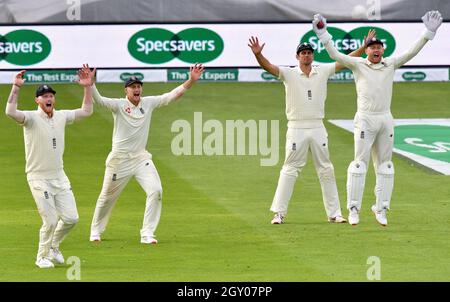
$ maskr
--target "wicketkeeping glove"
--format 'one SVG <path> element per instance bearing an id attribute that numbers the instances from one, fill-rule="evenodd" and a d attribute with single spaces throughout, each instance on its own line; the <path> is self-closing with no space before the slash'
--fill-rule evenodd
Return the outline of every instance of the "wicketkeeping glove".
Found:
<path id="1" fill-rule="evenodd" d="M 327 26 L 326 19 L 322 16 L 320 14 L 316 14 L 313 18 L 312 25 L 313 23 L 313 29 L 322 43 L 325 45 L 332 37 L 331 36 L 327 31 Z M 320 28 L 318 27 L 319 23 L 324 27 Z"/>
<path id="2" fill-rule="evenodd" d="M 319 14 L 315 14 L 313 18 L 312 25 L 313 23 L 313 29 L 317 35 L 319 37 L 323 35 L 326 31 L 327 24 L 325 18 Z M 317 24 L 322 21 L 323 23 L 323 27 L 319 29 Z"/>
<path id="3" fill-rule="evenodd" d="M 430 31 L 434 33 L 436 33 L 437 30 L 442 23 L 443 19 L 439 11 L 428 11 L 422 18 L 422 20 L 426 28 Z"/>

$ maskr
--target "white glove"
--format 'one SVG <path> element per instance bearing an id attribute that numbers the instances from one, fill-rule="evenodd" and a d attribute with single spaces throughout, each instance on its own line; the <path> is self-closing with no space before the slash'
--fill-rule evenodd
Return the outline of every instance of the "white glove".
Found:
<path id="1" fill-rule="evenodd" d="M 327 30 L 327 25 L 326 20 L 323 16 L 319 14 L 315 14 L 313 18 L 312 25 L 313 23 L 313 29 L 317 35 L 319 37 L 323 35 Z M 323 23 L 323 27 L 319 29 L 317 24 L 322 21 Z"/>
<path id="2" fill-rule="evenodd" d="M 433 33 L 436 33 L 437 30 L 442 23 L 443 19 L 439 11 L 428 11 L 422 18 L 422 20 L 424 24 L 427 29 L 428 30 Z"/>

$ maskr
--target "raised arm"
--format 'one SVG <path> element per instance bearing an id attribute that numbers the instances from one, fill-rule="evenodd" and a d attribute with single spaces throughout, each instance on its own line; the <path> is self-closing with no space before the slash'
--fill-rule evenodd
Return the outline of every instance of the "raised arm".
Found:
<path id="1" fill-rule="evenodd" d="M 265 43 L 264 42 L 261 46 L 257 37 L 252 36 L 249 40 L 249 44 L 248 45 L 251 49 L 256 58 L 259 65 L 265 70 L 273 75 L 277 77 L 279 77 L 279 70 L 278 66 L 272 64 L 262 55 L 262 51 L 265 45 Z"/>
<path id="2" fill-rule="evenodd" d="M 104 107 L 105 107 L 114 112 L 116 111 L 118 107 L 118 103 L 116 100 L 108 98 L 101 96 L 95 84 L 96 69 L 95 67 L 92 71 L 88 65 L 89 64 L 84 64 L 82 69 L 84 73 L 88 75 L 91 80 L 92 84 L 92 94 L 94 103 L 96 103 Z"/>
<path id="3" fill-rule="evenodd" d="M 178 99 L 184 94 L 186 90 L 192 87 L 200 78 L 204 71 L 204 66 L 201 64 L 197 64 L 190 66 L 190 70 L 189 79 L 187 80 L 181 85 L 173 89 L 173 90 L 158 97 L 159 99 L 157 105 L 159 107 L 165 106 L 174 101 Z"/>
<path id="4" fill-rule="evenodd" d="M 79 80 L 76 80 L 78 84 L 84 87 L 84 96 L 82 106 L 80 109 L 75 109 L 75 122 L 89 116 L 93 114 L 93 105 L 92 86 L 94 82 L 93 78 L 91 78 L 91 72 L 88 65 L 84 63 L 83 68 L 79 69 L 78 74 Z M 93 71 L 95 75 L 95 67 Z"/>
<path id="5" fill-rule="evenodd" d="M 14 76 L 13 81 L 11 92 L 8 99 L 5 112 L 7 116 L 8 116 L 13 119 L 17 122 L 22 124 L 25 120 L 25 116 L 23 112 L 17 110 L 17 104 L 19 93 L 20 87 L 24 84 L 25 80 L 23 76 L 26 71 L 27 70 L 22 70 Z"/>
<path id="6" fill-rule="evenodd" d="M 441 15 L 438 11 L 428 11 L 422 18 L 423 24 L 424 22 L 425 28 L 421 35 L 415 42 L 407 51 L 400 55 L 396 57 L 391 58 L 394 63 L 394 68 L 399 68 L 418 54 L 418 53 L 424 46 L 428 41 L 433 39 L 435 35 L 437 30 L 442 23 L 443 19 Z"/>
<path id="7" fill-rule="evenodd" d="M 319 14 L 315 14 L 312 22 L 313 26 L 313 30 L 314 30 L 318 37 L 325 47 L 330 57 L 334 60 L 346 67 L 351 68 L 357 64 L 358 60 L 357 58 L 340 53 L 334 46 L 331 39 L 332 37 L 327 31 L 327 26 L 326 19 Z M 318 23 L 322 21 L 324 26 L 318 29 Z"/>
<path id="8" fill-rule="evenodd" d="M 367 35 L 367 36 L 368 37 L 364 36 L 364 41 L 360 47 L 356 50 L 350 53 L 349 56 L 356 57 L 362 57 L 360 56 L 364 53 L 367 46 L 368 41 L 369 41 L 374 37 L 376 36 L 376 32 L 374 29 L 370 29 Z M 336 72 L 346 67 L 337 61 L 335 64 L 335 72 Z"/>

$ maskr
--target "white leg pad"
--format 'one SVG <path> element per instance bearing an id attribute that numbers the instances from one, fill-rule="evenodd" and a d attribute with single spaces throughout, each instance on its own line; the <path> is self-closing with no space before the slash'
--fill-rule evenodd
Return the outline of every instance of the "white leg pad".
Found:
<path id="1" fill-rule="evenodd" d="M 367 170 L 365 162 L 360 161 L 352 161 L 348 167 L 347 176 L 347 208 L 350 209 L 355 206 L 359 212 L 361 208 L 362 199 L 364 190 L 365 182 L 365 178 Z"/>
<path id="2" fill-rule="evenodd" d="M 378 212 L 384 209 L 389 209 L 390 205 L 391 198 L 393 190 L 394 180 L 394 166 L 392 161 L 388 161 L 379 165 L 377 169 L 376 178 L 375 194 L 376 196 L 376 206 Z"/>

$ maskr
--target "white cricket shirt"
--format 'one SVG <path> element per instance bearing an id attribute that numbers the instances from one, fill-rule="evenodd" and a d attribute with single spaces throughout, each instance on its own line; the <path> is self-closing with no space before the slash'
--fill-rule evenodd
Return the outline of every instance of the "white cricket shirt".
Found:
<path id="1" fill-rule="evenodd" d="M 157 96 L 152 96 L 142 97 L 137 107 L 126 98 L 108 98 L 101 96 L 94 84 L 93 91 L 94 102 L 107 108 L 112 111 L 114 122 L 112 145 L 112 153 L 118 156 L 133 157 L 138 155 L 144 152 L 147 144 L 152 112 L 155 108 L 161 107 L 166 105 L 177 98 L 183 93 L 185 89 L 181 89 L 180 86 L 168 93 Z"/>
<path id="2" fill-rule="evenodd" d="M 75 117 L 75 110 L 54 110 L 52 118 L 49 118 L 47 114 L 39 107 L 34 111 L 22 111 L 25 116 L 24 122 L 22 124 L 24 131 L 25 152 L 26 162 L 26 172 L 28 180 L 45 179 L 55 179 L 66 176 L 63 170 L 63 157 L 65 140 L 65 125 L 74 123 Z"/>
<path id="3" fill-rule="evenodd" d="M 401 55 L 394 57 L 383 58 L 380 63 L 375 64 L 366 59 L 358 57 L 352 57 L 338 52 L 332 44 L 331 39 L 326 42 L 325 46 L 331 58 L 334 59 L 350 69 L 351 69 L 354 75 L 357 93 L 357 108 L 358 112 L 372 114 L 382 114 L 390 112 L 394 74 L 396 70 L 411 59 L 421 50 L 428 40 L 430 36 L 430 32 L 424 32 L 420 38 L 414 43 L 410 49 Z"/>
<path id="4" fill-rule="evenodd" d="M 299 128 L 304 128 L 320 126 L 324 117 L 324 110 L 327 93 L 327 82 L 329 77 L 335 73 L 335 63 L 313 66 L 308 77 L 298 66 L 292 68 L 279 66 L 279 79 L 285 84 L 286 102 L 286 114 L 288 121 L 288 127 Z"/>

